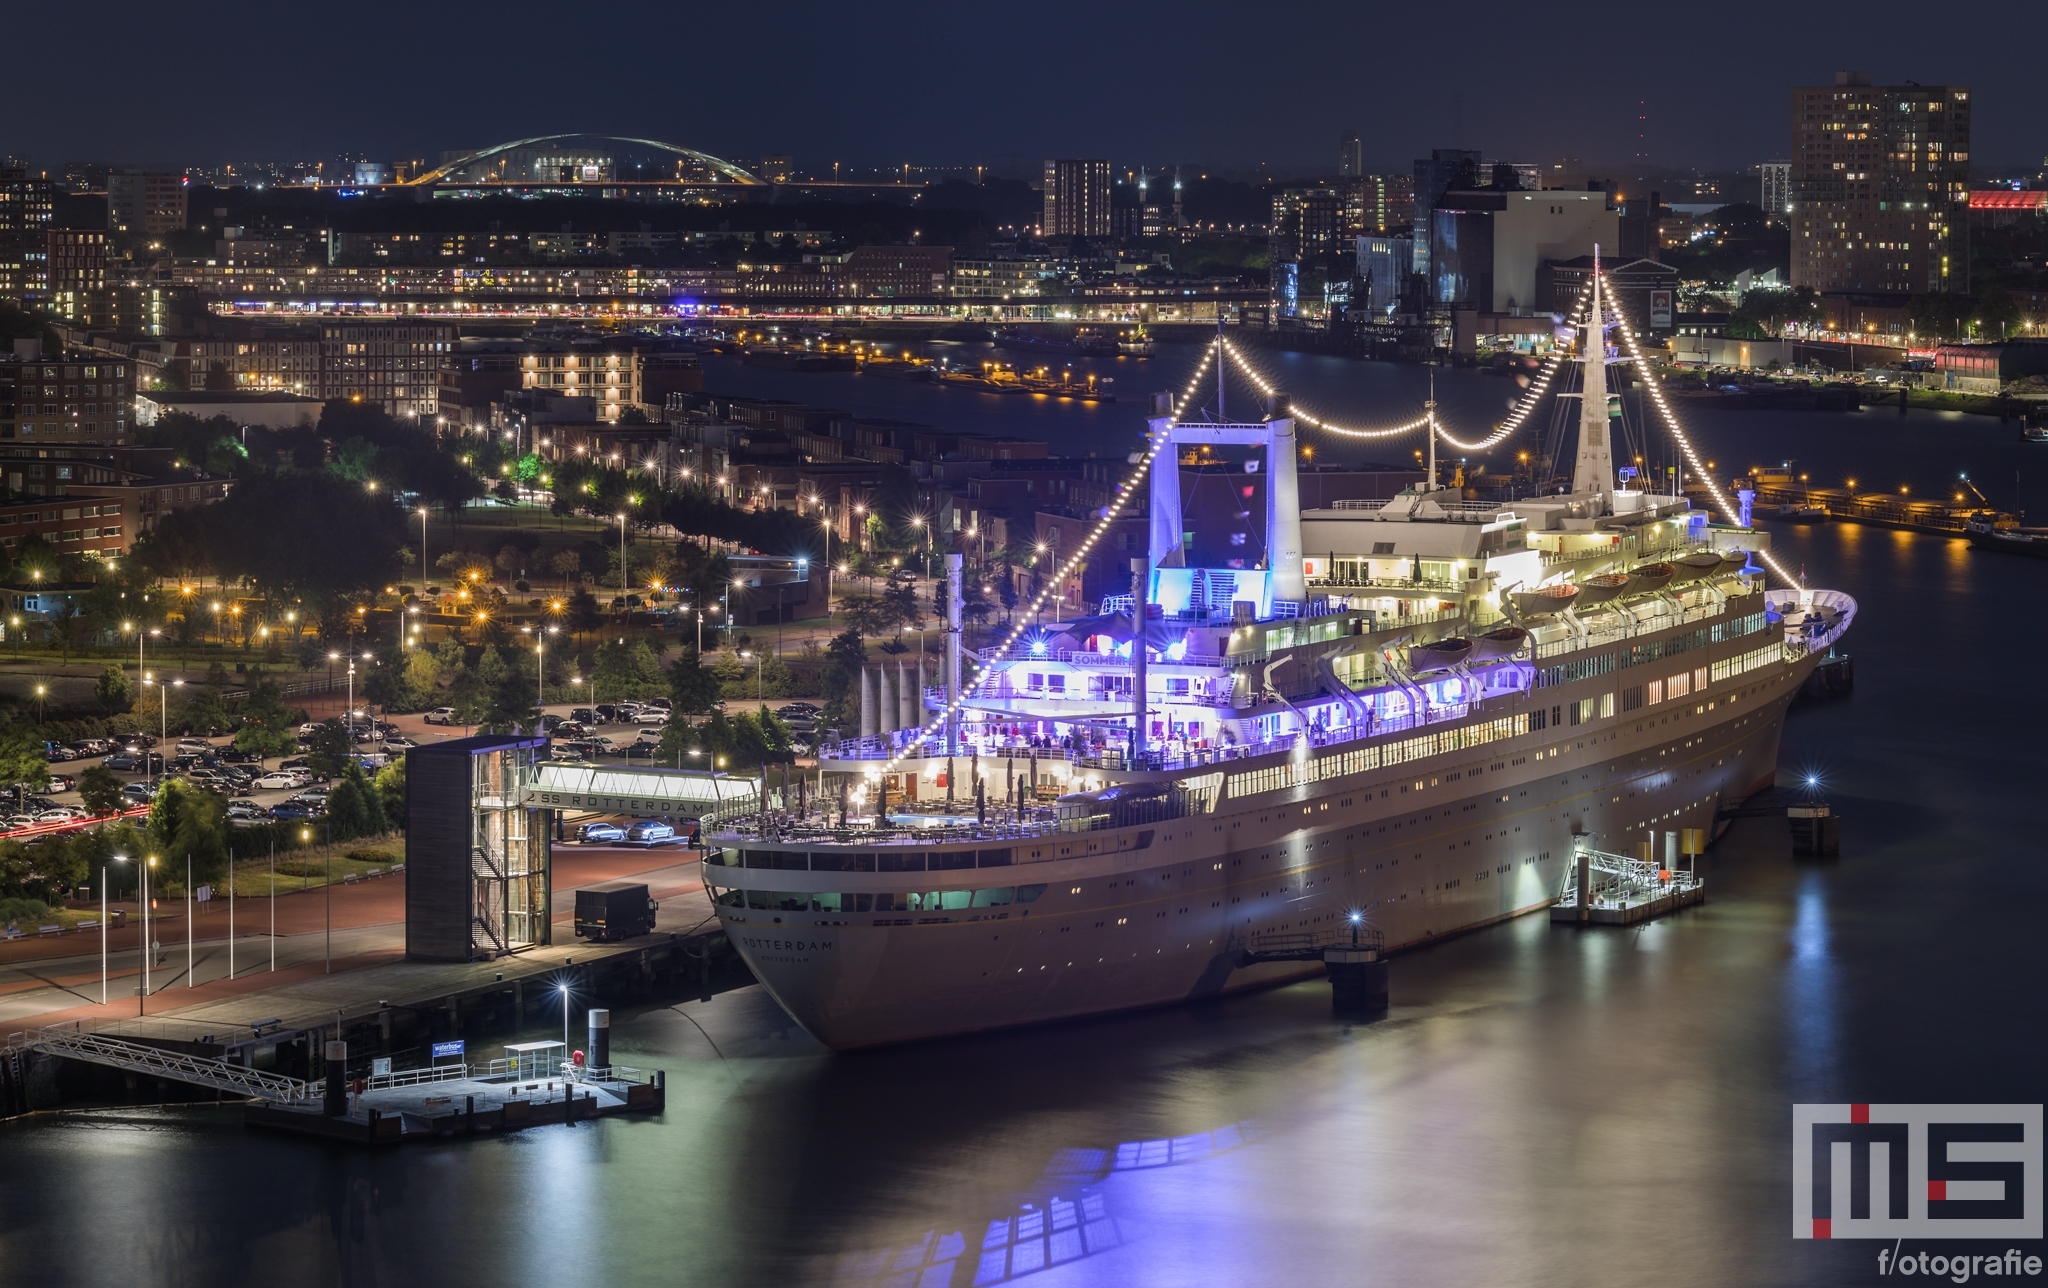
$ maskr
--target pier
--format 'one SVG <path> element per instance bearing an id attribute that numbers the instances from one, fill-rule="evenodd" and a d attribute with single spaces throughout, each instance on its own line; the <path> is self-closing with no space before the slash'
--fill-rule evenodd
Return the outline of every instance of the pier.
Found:
<path id="1" fill-rule="evenodd" d="M 1658 866 L 1647 856 L 1636 858 L 1594 850 L 1588 837 L 1576 838 L 1574 853 L 1565 871 L 1558 899 L 1551 907 L 1551 921 L 1584 925 L 1632 925 L 1705 901 L 1704 883 L 1693 871 Z"/>

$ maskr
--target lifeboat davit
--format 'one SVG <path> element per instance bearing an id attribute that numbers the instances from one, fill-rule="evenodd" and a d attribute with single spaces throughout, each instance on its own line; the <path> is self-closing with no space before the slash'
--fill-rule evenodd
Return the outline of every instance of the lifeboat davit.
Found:
<path id="1" fill-rule="evenodd" d="M 1722 560 L 1719 575 L 1732 575 L 1740 572 L 1748 565 L 1749 557 L 1749 552 L 1742 550 L 1731 550 L 1722 552 Z"/>
<path id="2" fill-rule="evenodd" d="M 1513 595 L 1517 614 L 1529 616 L 1559 613 L 1572 606 L 1580 593 L 1580 587 L 1571 583 L 1559 583 L 1532 591 L 1518 591 Z"/>
<path id="3" fill-rule="evenodd" d="M 1504 626 L 1488 632 L 1473 640 L 1473 660 L 1478 661 L 1494 660 L 1513 656 L 1528 643 L 1529 635 L 1525 629 L 1514 626 Z"/>
<path id="4" fill-rule="evenodd" d="M 1408 664 L 1412 675 L 1451 668 L 1470 659 L 1474 652 L 1474 641 L 1461 637 L 1451 637 L 1429 643 L 1412 646 L 1408 653 Z"/>
<path id="5" fill-rule="evenodd" d="M 1647 594 L 1662 590 L 1677 576 L 1678 569 L 1669 562 L 1659 562 L 1640 566 L 1630 571 L 1635 584 L 1630 587 L 1630 593 Z"/>

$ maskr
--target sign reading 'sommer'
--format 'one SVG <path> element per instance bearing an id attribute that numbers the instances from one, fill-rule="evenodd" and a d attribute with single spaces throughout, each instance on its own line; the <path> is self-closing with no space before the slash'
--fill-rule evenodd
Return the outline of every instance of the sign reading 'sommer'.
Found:
<path id="1" fill-rule="evenodd" d="M 1794 1237 L 1801 1239 L 1882 1238 L 2037 1239 L 2043 1236 L 2043 1106 L 2037 1104 L 1801 1104 L 1794 1106 L 1793 1177 Z"/>

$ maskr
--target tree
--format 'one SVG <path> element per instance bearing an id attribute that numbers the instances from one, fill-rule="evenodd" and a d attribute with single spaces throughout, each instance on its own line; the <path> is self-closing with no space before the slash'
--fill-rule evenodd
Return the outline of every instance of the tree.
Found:
<path id="1" fill-rule="evenodd" d="M 249 697 L 243 708 L 243 723 L 234 740 L 237 748 L 265 759 L 286 754 L 296 747 L 297 736 L 293 728 L 292 712 L 282 701 L 282 691 L 276 681 L 263 677 L 259 669 L 254 675 Z"/>
<path id="2" fill-rule="evenodd" d="M 568 621 L 573 632 L 579 637 L 603 624 L 604 618 L 602 610 L 595 597 L 587 588 L 578 587 L 568 600 Z"/>
<path id="3" fill-rule="evenodd" d="M 378 773 L 374 782 L 388 824 L 394 828 L 403 828 L 407 815 L 408 801 L 407 760 L 400 756 Z"/>
<path id="4" fill-rule="evenodd" d="M 154 850 L 174 876 L 182 877 L 176 860 L 190 856 L 195 882 L 211 882 L 226 871 L 226 800 L 173 777 L 163 781 L 149 816 L 148 837 Z"/>
<path id="5" fill-rule="evenodd" d="M 353 762 L 353 749 L 346 726 L 339 718 L 329 718 L 316 726 L 308 741 L 307 763 L 310 768 L 324 778 L 333 778 L 341 774 L 344 764 Z"/>
<path id="6" fill-rule="evenodd" d="M 823 706 L 820 721 L 821 727 L 844 729 L 858 714 L 847 710 L 849 705 L 858 702 L 858 689 L 861 673 L 866 663 L 866 651 L 859 632 L 848 630 L 833 637 L 826 650 L 827 664 L 822 675 Z"/>
<path id="7" fill-rule="evenodd" d="M 19 785 L 33 791 L 43 791 L 48 787 L 49 777 L 46 746 L 36 730 L 26 725 L 17 725 L 0 734 L 0 786 Z"/>
<path id="8" fill-rule="evenodd" d="M 719 677 L 703 667 L 700 656 L 693 647 L 686 647 L 684 653 L 669 669 L 669 695 L 676 714 L 701 715 L 711 711 L 719 697 L 721 685 Z"/>
<path id="9" fill-rule="evenodd" d="M 856 637 L 865 638 L 880 635 L 896 620 L 894 607 L 881 598 L 868 596 L 848 596 L 841 599 L 836 613 Z"/>
<path id="10" fill-rule="evenodd" d="M 109 664 L 95 683 L 94 690 L 95 698 L 106 712 L 113 713 L 129 709 L 133 703 L 133 695 L 125 673 L 118 664 Z"/>
<path id="11" fill-rule="evenodd" d="M 642 698 L 660 695 L 669 687 L 653 652 L 643 640 L 608 642 L 595 651 L 592 674 L 597 690 L 609 698 Z"/>
<path id="12" fill-rule="evenodd" d="M 93 765 L 84 770 L 78 777 L 78 791 L 82 802 L 89 813 L 97 817 L 103 817 L 118 812 L 122 803 L 122 783 L 118 776 L 103 765 Z"/>
<path id="13" fill-rule="evenodd" d="M 351 759 L 345 766 L 328 802 L 328 833 L 331 839 L 342 840 L 381 834 L 389 830 L 380 794 L 359 763 Z"/>

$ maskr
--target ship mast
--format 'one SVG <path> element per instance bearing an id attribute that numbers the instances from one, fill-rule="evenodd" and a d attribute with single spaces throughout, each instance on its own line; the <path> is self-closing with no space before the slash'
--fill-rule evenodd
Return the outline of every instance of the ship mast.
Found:
<path id="1" fill-rule="evenodd" d="M 1438 481 L 1437 442 L 1435 419 L 1436 402 L 1434 398 L 1434 369 L 1433 364 L 1429 373 L 1429 395 L 1425 403 L 1425 426 L 1427 441 L 1427 491 L 1436 491 Z"/>
<path id="2" fill-rule="evenodd" d="M 1606 358 L 1604 336 L 1603 282 L 1596 245 L 1586 320 L 1581 333 L 1581 362 L 1583 369 L 1580 429 L 1572 491 L 1576 495 L 1610 495 L 1614 485 L 1614 469 L 1607 406 Z"/>

